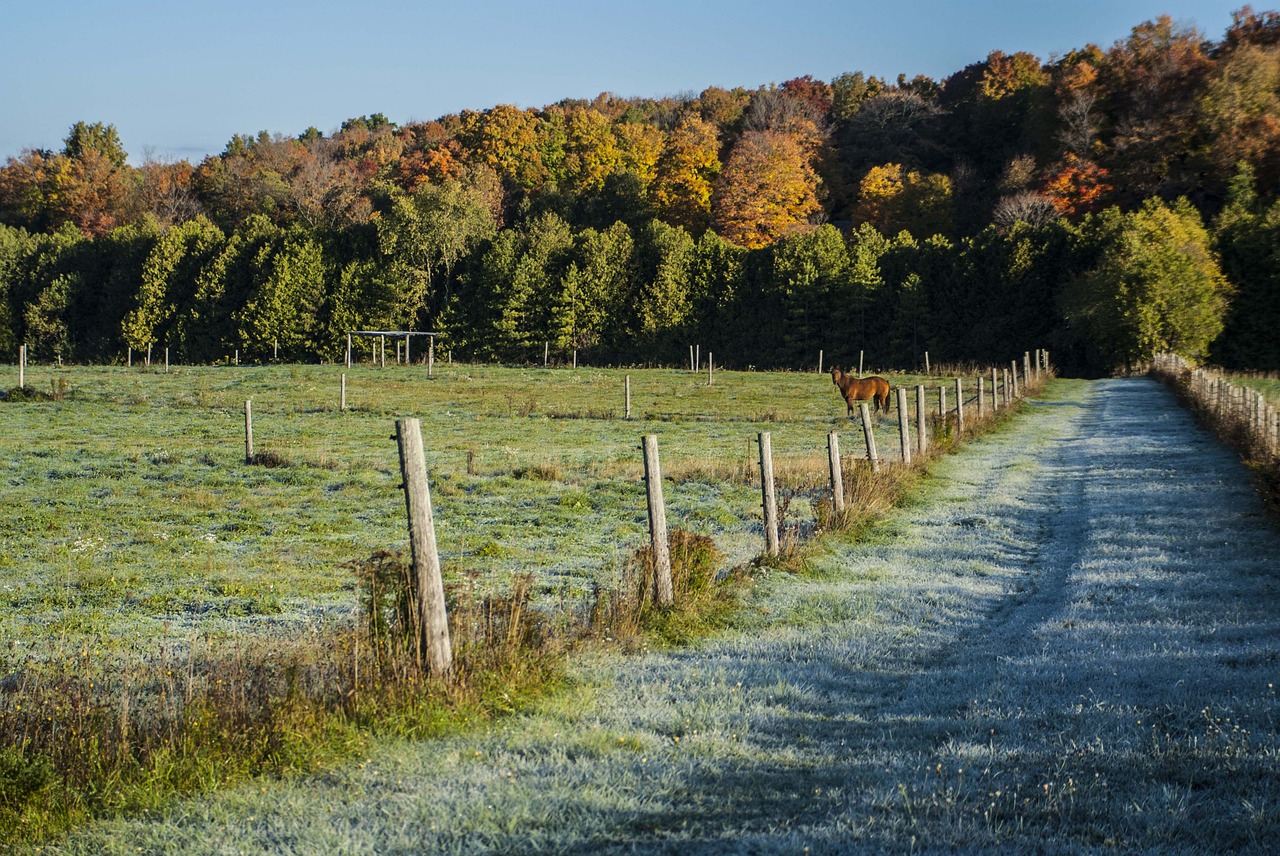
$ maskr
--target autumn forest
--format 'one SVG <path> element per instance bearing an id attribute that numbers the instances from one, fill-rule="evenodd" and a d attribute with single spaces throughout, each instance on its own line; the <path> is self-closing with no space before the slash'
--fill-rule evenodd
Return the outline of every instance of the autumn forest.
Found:
<path id="1" fill-rule="evenodd" d="M 349 329 L 435 330 L 456 358 L 523 363 L 572 353 L 598 364 L 681 363 L 694 341 L 728 367 L 809 367 L 822 349 L 830 362 L 855 365 L 861 350 L 881 366 L 914 367 L 928 350 L 937 361 L 989 361 L 1045 346 L 1068 371 L 1093 374 L 1124 370 L 1163 350 L 1232 367 L 1280 369 L 1280 14 L 1243 7 L 1219 39 L 1163 18 L 1138 24 L 1124 40 L 1051 58 L 997 51 L 941 80 L 901 76 L 891 82 L 853 70 L 826 82 L 806 76 L 755 88 L 717 89 L 660 98 L 600 96 L 527 109 L 504 105 L 399 126 L 379 113 L 348 119 L 338 130 L 234 135 L 221 153 L 199 162 L 130 159 L 109 122 L 83 121 L 70 128 L 62 150 L 26 150 L 0 167 L 0 354 L 27 343 L 31 359 L 121 363 L 128 349 L 168 348 L 178 361 L 341 359 Z"/>

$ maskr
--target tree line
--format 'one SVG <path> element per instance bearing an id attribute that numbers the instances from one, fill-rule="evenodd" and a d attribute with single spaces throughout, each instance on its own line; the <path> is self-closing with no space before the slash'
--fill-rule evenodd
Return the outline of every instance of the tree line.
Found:
<path id="1" fill-rule="evenodd" d="M 846 364 L 864 350 L 883 365 L 914 366 L 928 350 L 938 359 L 987 360 L 1038 345 L 1055 349 L 1060 363 L 1084 372 L 1121 370 L 1162 349 L 1252 368 L 1279 368 L 1280 258 L 1280 14 L 1243 8 L 1218 42 L 1164 18 L 1143 23 L 1107 50 L 1091 45 L 1050 61 L 997 51 L 947 78 L 883 80 L 860 73 L 656 99 L 602 96 L 524 110 L 507 104 L 399 127 L 380 113 L 351 119 L 330 134 L 234 136 L 223 152 L 200 162 L 130 164 L 113 125 L 79 122 L 58 151 L 28 150 L 0 167 L 0 350 L 27 343 L 34 358 L 111 362 L 129 348 L 168 347 L 179 360 L 215 363 L 238 349 L 246 358 L 337 359 L 350 329 L 435 329 L 463 357 L 512 361 L 540 359 L 545 346 L 603 362 L 679 362 L 691 341 L 712 349 L 725 366 L 807 366 L 820 350 Z"/>

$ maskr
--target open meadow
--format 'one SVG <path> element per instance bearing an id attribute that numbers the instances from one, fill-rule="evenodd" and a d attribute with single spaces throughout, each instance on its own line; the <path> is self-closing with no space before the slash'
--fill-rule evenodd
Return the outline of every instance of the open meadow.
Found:
<path id="1" fill-rule="evenodd" d="M 471 579 L 482 589 L 502 589 L 515 572 L 533 572 L 538 599 L 553 603 L 608 583 L 647 535 L 641 435 L 658 434 L 670 525 L 713 537 L 729 563 L 742 563 L 763 551 L 756 434 L 771 432 L 785 525 L 813 521 L 812 501 L 826 488 L 826 434 L 839 429 L 845 456 L 865 455 L 861 426 L 849 420 L 827 373 L 716 372 L 710 385 L 705 371 L 527 368 L 437 363 L 430 378 L 425 367 L 284 365 L 196 367 L 28 367 L 27 387 L 62 392 L 56 401 L 0 402 L 6 513 L 0 523 L 0 634 L 20 646 L 40 638 L 144 650 L 156 641 L 212 633 L 291 634 L 327 621 L 347 621 L 355 610 L 353 573 L 343 563 L 408 546 L 395 433 L 396 417 L 421 418 L 445 581 Z M 880 455 L 890 461 L 898 455 L 896 414 L 877 417 Z M 252 400 L 255 465 L 246 465 L 244 404 Z M 630 377 L 632 419 L 624 419 L 626 378 Z M 346 409 L 339 409 L 342 374 L 346 374 Z"/>

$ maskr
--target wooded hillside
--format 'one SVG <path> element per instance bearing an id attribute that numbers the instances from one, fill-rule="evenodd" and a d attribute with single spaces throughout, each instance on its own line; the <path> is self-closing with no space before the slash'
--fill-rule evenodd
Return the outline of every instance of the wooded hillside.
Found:
<path id="1" fill-rule="evenodd" d="M 880 365 L 913 366 L 927 349 L 937 360 L 986 360 L 1045 345 L 1068 370 L 1109 372 L 1164 350 L 1251 368 L 1280 368 L 1280 16 L 1244 7 L 1216 42 L 1167 18 L 1142 23 L 1109 49 L 1090 45 L 1053 59 L 997 51 L 945 79 L 882 79 L 852 71 L 825 82 L 806 76 L 752 90 L 711 88 L 682 97 L 567 100 L 535 110 L 505 105 L 399 126 L 377 113 L 348 120 L 334 133 L 234 135 L 222 153 L 198 163 L 129 162 L 113 125 L 81 122 L 71 128 L 62 151 L 29 150 L 0 168 L 0 354 L 26 342 L 34 359 L 121 360 L 126 348 L 168 347 L 179 360 L 213 362 L 239 350 L 244 358 L 334 359 L 352 328 L 440 330 L 457 356 L 514 361 L 541 359 L 544 348 L 598 362 L 679 361 L 695 341 L 730 366 L 808 366 L 819 352 L 846 365 L 864 350 Z"/>

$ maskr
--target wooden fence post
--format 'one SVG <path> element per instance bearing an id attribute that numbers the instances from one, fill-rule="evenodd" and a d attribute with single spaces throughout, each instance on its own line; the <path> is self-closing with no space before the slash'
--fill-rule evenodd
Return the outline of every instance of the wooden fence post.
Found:
<path id="1" fill-rule="evenodd" d="M 127 350 L 127 367 L 130 368 L 132 367 L 132 349 L 129 345 L 126 350 Z"/>
<path id="2" fill-rule="evenodd" d="M 696 368 L 694 362 L 694 346 L 690 343 L 689 348 L 690 372 L 696 372 Z"/>
<path id="3" fill-rule="evenodd" d="M 549 342 L 544 340 L 544 360 L 543 365 L 545 369 L 548 365 L 549 361 Z"/>
<path id="4" fill-rule="evenodd" d="M 352 337 L 349 332 L 347 335 L 347 340 L 345 362 L 346 367 L 350 368 L 352 364 Z"/>
<path id="5" fill-rule="evenodd" d="M 879 472 L 879 461 L 876 449 L 874 434 L 874 428 L 869 408 L 865 402 L 860 402 L 859 407 L 868 459 L 874 474 Z"/>
<path id="6" fill-rule="evenodd" d="M 452 653 L 440 563 L 438 553 L 420 423 L 417 418 L 404 418 L 396 421 L 398 447 L 405 492 L 413 572 L 416 583 L 419 626 L 419 656 L 427 660 L 429 674 L 443 679 L 452 672 Z"/>
<path id="7" fill-rule="evenodd" d="M 928 441 L 928 422 L 926 410 L 926 397 L 925 388 L 922 384 L 916 386 L 916 411 L 917 445 L 918 451 L 922 455 L 927 451 Z"/>
<path id="8" fill-rule="evenodd" d="M 625 401 L 624 418 L 627 419 L 631 419 L 631 380 L 629 375 L 625 375 L 624 380 Z"/>
<path id="9" fill-rule="evenodd" d="M 779 541 L 771 446 L 771 433 L 762 431 L 758 436 L 760 451 L 760 464 L 762 483 L 762 499 L 766 546 L 767 555 L 776 555 L 779 551 Z"/>
<path id="10" fill-rule="evenodd" d="M 654 587 L 656 600 L 660 606 L 671 606 L 674 602 L 672 575 L 658 448 L 658 439 L 656 435 L 648 435 L 643 438 L 644 463 L 651 545 L 654 563 Z"/>
<path id="11" fill-rule="evenodd" d="M 347 405 L 346 395 L 347 379 L 346 373 L 342 373 L 340 377 L 340 412 L 345 412 Z"/>
<path id="12" fill-rule="evenodd" d="M 819 355 L 817 374 L 823 374 L 824 351 L 820 348 Z"/>
<path id="13" fill-rule="evenodd" d="M 1032 373 L 1030 352 L 1024 352 L 1023 363 L 1023 378 L 1024 386 L 1029 386 L 1032 382 Z"/>
<path id="14" fill-rule="evenodd" d="M 939 408 L 938 415 L 940 421 L 944 426 L 947 414 L 946 386 L 939 386 Z"/>
<path id="15" fill-rule="evenodd" d="M 169 347 L 166 346 L 165 351 L 165 374 L 169 373 L 170 363 L 170 352 Z"/>
<path id="16" fill-rule="evenodd" d="M 18 385 L 20 388 L 25 387 L 25 376 L 26 354 L 27 347 L 24 343 L 19 346 L 19 357 L 18 361 L 19 365 L 19 383 Z"/>
<path id="17" fill-rule="evenodd" d="M 245 425 L 245 460 L 246 464 L 252 464 L 254 459 L 253 440 L 252 411 L 251 399 L 245 401 L 244 409 Z"/>
<path id="18" fill-rule="evenodd" d="M 1011 372 L 1010 377 L 1012 381 L 1012 394 L 1010 400 L 1011 401 L 1019 397 L 1018 370 L 1017 362 L 1016 361 L 1011 361 Z"/>
<path id="19" fill-rule="evenodd" d="M 861 378 L 863 374 L 863 361 L 864 351 L 860 349 L 859 358 L 859 364 L 858 377 Z"/>
<path id="20" fill-rule="evenodd" d="M 984 398 L 985 392 L 983 375 L 977 376 L 977 419 L 982 420 L 984 416 Z"/>
<path id="21" fill-rule="evenodd" d="M 148 343 L 146 356 L 145 361 L 145 367 L 150 368 L 152 361 L 153 343 Z"/>
<path id="22" fill-rule="evenodd" d="M 964 430 L 964 406 L 965 402 L 963 393 L 962 380 L 958 376 L 955 380 L 956 406 L 957 421 L 956 432 L 957 436 L 963 434 Z"/>
<path id="23" fill-rule="evenodd" d="M 909 426 L 909 418 L 907 410 L 907 396 L 905 387 L 899 387 L 897 391 L 901 452 L 903 465 L 911 465 L 911 442 Z"/>
<path id="24" fill-rule="evenodd" d="M 992 386 L 991 390 L 992 406 L 993 415 L 998 412 L 1000 403 L 998 395 L 999 385 L 996 367 L 992 367 Z"/>
<path id="25" fill-rule="evenodd" d="M 427 376 L 432 378 L 434 365 L 434 337 L 429 337 L 427 361 Z"/>
<path id="26" fill-rule="evenodd" d="M 713 385 L 713 354 L 709 350 L 708 357 L 708 386 Z"/>
<path id="27" fill-rule="evenodd" d="M 931 374 L 930 361 L 929 357 L 929 353 L 926 349 L 924 352 L 925 373 L 927 377 L 927 375 Z"/>
<path id="28" fill-rule="evenodd" d="M 828 451 L 830 475 L 833 497 L 833 509 L 836 517 L 842 517 L 845 512 L 845 500 L 841 462 L 840 458 L 838 433 L 833 431 L 828 434 Z"/>

